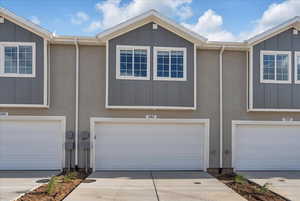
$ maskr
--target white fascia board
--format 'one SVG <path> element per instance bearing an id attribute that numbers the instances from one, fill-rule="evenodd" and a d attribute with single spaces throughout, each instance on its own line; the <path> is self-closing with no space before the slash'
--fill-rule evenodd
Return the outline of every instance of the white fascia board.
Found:
<path id="1" fill-rule="evenodd" d="M 284 109 L 269 108 L 262 108 L 264 109 L 256 108 L 250 108 L 246 111 L 249 112 L 300 112 L 300 109 L 286 109 L 282 108 Z"/>
<path id="2" fill-rule="evenodd" d="M 99 40 L 105 41 L 111 38 L 110 36 L 115 37 L 113 33 L 121 32 L 118 35 L 125 33 L 142 25 L 144 24 L 139 24 L 139 22 L 147 21 L 145 22 L 148 23 L 149 21 L 153 21 L 161 25 L 166 28 L 168 24 L 171 29 L 172 26 L 172 30 L 170 30 L 184 38 L 185 38 L 191 41 L 192 37 L 193 41 L 194 44 L 196 40 L 200 43 L 205 43 L 208 39 L 188 29 L 183 26 L 176 23 L 162 15 L 156 11 L 155 10 L 151 10 L 149 11 L 144 13 L 128 20 L 119 24 L 100 33 L 96 36 Z M 188 38 L 179 33 L 180 32 L 181 32 L 189 36 L 191 38 Z M 136 24 L 138 25 L 133 25 Z"/>
<path id="3" fill-rule="evenodd" d="M 37 25 L 30 21 L 19 16 L 18 16 L 12 12 L 2 7 L 0 7 L 0 16 L 2 16 L 24 28 L 29 30 L 44 38 L 52 38 L 53 34 L 47 30 Z"/>
<path id="4" fill-rule="evenodd" d="M 259 42 L 266 39 L 271 37 L 288 29 L 292 27 L 295 23 L 300 21 L 300 17 L 298 16 L 295 17 L 280 24 L 268 30 L 250 38 L 250 39 L 244 41 L 247 43 L 251 45 L 257 44 Z"/>
<path id="5" fill-rule="evenodd" d="M 76 41 L 81 45 L 94 45 L 105 46 L 105 43 L 101 42 L 100 40 L 95 37 L 91 37 L 75 36 L 55 36 L 50 40 L 51 44 L 74 44 L 74 41 Z"/>
<path id="6" fill-rule="evenodd" d="M 294 125 L 300 125 L 300 121 L 268 121 L 252 120 L 233 120 L 232 123 L 232 125 L 288 125 L 286 126 L 291 125 L 291 126 Z"/>
<path id="7" fill-rule="evenodd" d="M 219 49 L 223 47 L 226 47 L 226 49 L 230 49 L 235 50 L 233 49 L 240 50 L 247 50 L 251 47 L 245 42 L 230 42 L 214 41 L 207 41 L 206 43 L 199 47 L 200 48 L 212 48 Z"/>
<path id="8" fill-rule="evenodd" d="M 0 108 L 45 108 L 45 109 L 49 108 L 49 105 L 45 104 L 0 104 Z"/>
<path id="9" fill-rule="evenodd" d="M 196 106 L 195 105 L 191 107 L 172 106 L 113 106 L 106 104 L 106 109 L 118 109 L 135 110 L 196 110 Z"/>
<path id="10" fill-rule="evenodd" d="M 91 116 L 90 121 L 94 123 L 98 122 L 102 123 L 100 122 L 109 123 L 107 122 L 116 123 L 133 123 L 131 122 L 138 123 L 154 123 L 152 122 L 159 123 L 175 123 L 194 124 L 199 124 L 199 123 L 208 125 L 209 121 L 209 119 L 172 119 L 154 118 L 113 118 L 108 118 L 96 117 L 92 117 Z"/>
<path id="11" fill-rule="evenodd" d="M 13 115 L 10 115 L 6 116 L 0 116 L 0 120 L 33 120 L 31 121 L 38 120 L 45 120 L 62 121 L 66 121 L 66 117 L 64 116 L 37 116 L 23 115 L 19 115 L 17 116 Z"/>

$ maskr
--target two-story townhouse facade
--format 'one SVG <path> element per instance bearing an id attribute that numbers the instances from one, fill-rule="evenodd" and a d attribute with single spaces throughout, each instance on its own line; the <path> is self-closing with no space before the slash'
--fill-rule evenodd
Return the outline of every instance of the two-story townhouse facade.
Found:
<path id="1" fill-rule="evenodd" d="M 299 170 L 299 122 L 297 82 L 299 76 L 297 51 L 300 46 L 296 32 L 299 19 L 296 18 L 263 34 L 243 42 L 210 42 L 205 38 L 175 23 L 153 10 L 122 23 L 93 37 L 55 36 L 3 9 L 0 14 L 4 21 L 0 25 L 1 68 L 0 81 L 0 140 L 0 170 L 11 169 L 58 169 L 71 167 L 88 168 L 95 170 L 205 170 L 209 169 L 266 170 L 270 169 L 283 170 L 290 169 Z"/>

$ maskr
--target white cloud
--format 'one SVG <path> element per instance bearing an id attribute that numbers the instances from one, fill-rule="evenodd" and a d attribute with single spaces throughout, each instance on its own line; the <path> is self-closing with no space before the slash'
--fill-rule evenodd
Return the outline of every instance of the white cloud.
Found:
<path id="1" fill-rule="evenodd" d="M 96 4 L 97 11 L 101 14 L 101 18 L 97 21 L 93 21 L 86 30 L 88 32 L 97 31 L 95 30 L 105 29 L 117 24 L 130 18 L 138 15 L 150 9 L 155 9 L 167 16 L 175 17 L 179 17 L 179 19 L 183 20 L 188 18 L 193 15 L 192 10 L 190 6 L 191 0 L 133 0 L 129 3 L 125 4 L 120 0 L 106 0 Z"/>
<path id="2" fill-rule="evenodd" d="M 71 16 L 71 23 L 74 24 L 80 25 L 81 24 L 89 20 L 90 17 L 84 12 L 80 11 L 76 13 L 77 14 Z"/>
<path id="3" fill-rule="evenodd" d="M 242 32 L 240 36 L 240 38 L 241 38 L 245 39 L 260 33 L 277 25 L 285 21 L 294 17 L 295 16 L 300 15 L 299 11 L 300 9 L 300 1 L 298 0 L 287 0 L 281 3 L 275 3 L 271 4 L 263 14 L 260 19 L 257 20 L 253 23 L 255 24 L 252 30 L 251 30 L 247 32 Z"/>
<path id="4" fill-rule="evenodd" d="M 235 40 L 235 36 L 230 32 L 226 31 L 222 26 L 223 26 L 223 19 L 221 15 L 216 14 L 213 10 L 209 9 L 203 15 L 199 17 L 197 23 L 193 24 L 182 23 L 182 25 L 192 30 L 197 33 L 206 37 L 210 40 L 213 41 L 230 41 Z"/>
<path id="5" fill-rule="evenodd" d="M 32 16 L 28 19 L 30 19 L 30 21 L 38 25 L 40 25 L 40 23 L 41 23 L 39 18 L 36 16 Z"/>
<path id="6" fill-rule="evenodd" d="M 92 21 L 85 31 L 90 32 L 99 31 L 111 27 L 150 9 L 156 9 L 164 15 L 178 19 L 178 22 L 197 33 L 206 37 L 212 41 L 241 41 L 260 33 L 285 21 L 297 15 L 300 15 L 299 11 L 300 9 L 300 0 L 286 0 L 280 3 L 273 3 L 266 9 L 260 18 L 252 22 L 253 27 L 247 31 L 243 30 L 235 34 L 225 29 L 223 25 L 223 17 L 210 8 L 199 17 L 196 23 L 186 23 L 185 20 L 193 16 L 192 6 L 191 4 L 193 0 L 133 0 L 126 4 L 121 0 L 105 0 L 96 4 L 96 9 L 101 15 L 99 20 Z"/>
<path id="7" fill-rule="evenodd" d="M 207 10 L 203 15 L 199 17 L 198 21 L 194 24 L 181 23 L 185 26 L 202 35 L 207 37 L 209 40 L 222 41 L 240 41 L 245 40 L 253 36 L 263 32 L 285 21 L 294 17 L 295 16 L 300 15 L 299 11 L 300 9 L 300 0 L 287 0 L 281 3 L 274 3 L 269 6 L 263 13 L 261 17 L 253 22 L 253 26 L 250 30 L 246 31 L 242 31 L 236 35 L 228 31 L 222 27 L 223 23 L 223 18 L 212 10 Z"/>

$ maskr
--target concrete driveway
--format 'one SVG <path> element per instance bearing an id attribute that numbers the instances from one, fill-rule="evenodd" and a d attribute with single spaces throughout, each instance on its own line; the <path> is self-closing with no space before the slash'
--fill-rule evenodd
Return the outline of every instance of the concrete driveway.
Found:
<path id="1" fill-rule="evenodd" d="M 91 174 L 85 182 L 79 185 L 64 201 L 126 201 L 205 201 L 245 201 L 245 200 L 226 186 L 205 172 L 96 172 Z"/>
<path id="2" fill-rule="evenodd" d="M 271 184 L 269 187 L 272 191 L 292 201 L 299 201 L 300 199 L 300 172 L 298 171 L 264 171 L 260 172 L 252 171 L 250 172 L 239 172 L 239 174 L 243 175 L 250 180 L 258 184 L 263 185 L 266 183 L 270 183 Z"/>
<path id="3" fill-rule="evenodd" d="M 52 171 L 0 171 L 0 201 L 11 201 L 16 199 L 16 198 L 33 189 L 44 183 L 47 183 L 47 179 L 54 175 L 58 174 L 58 172 Z"/>

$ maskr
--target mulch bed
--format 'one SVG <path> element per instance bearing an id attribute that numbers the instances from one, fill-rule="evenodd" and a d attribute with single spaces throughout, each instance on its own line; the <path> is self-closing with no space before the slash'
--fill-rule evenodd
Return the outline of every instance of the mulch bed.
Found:
<path id="1" fill-rule="evenodd" d="M 237 174 L 225 174 L 221 175 L 214 175 L 215 177 L 231 188 L 236 192 L 249 201 L 288 201 L 288 200 L 281 196 L 271 191 L 267 188 L 263 188 L 259 185 L 246 179 L 245 182 L 236 182 L 235 178 Z"/>
<path id="2" fill-rule="evenodd" d="M 65 175 L 64 174 L 57 176 L 56 177 L 58 182 L 57 183 L 53 191 L 50 196 L 47 192 L 47 188 L 48 184 L 44 184 L 30 192 L 27 193 L 15 201 L 61 201 L 68 195 L 85 179 L 87 175 L 84 173 L 77 173 L 75 178 L 70 179 L 68 180 L 64 180 Z"/>

